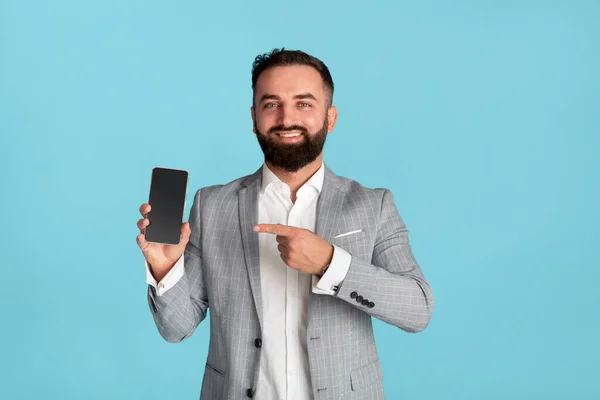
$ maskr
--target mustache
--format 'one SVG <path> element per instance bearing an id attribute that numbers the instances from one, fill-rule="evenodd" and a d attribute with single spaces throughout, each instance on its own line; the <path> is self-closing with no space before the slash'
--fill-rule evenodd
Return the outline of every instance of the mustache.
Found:
<path id="1" fill-rule="evenodd" d="M 304 127 L 299 125 L 292 125 L 287 127 L 283 125 L 278 125 L 273 127 L 268 130 L 268 134 L 273 134 L 276 132 L 294 131 L 298 131 L 302 132 L 302 134 L 306 135 L 308 134 L 308 130 Z"/>

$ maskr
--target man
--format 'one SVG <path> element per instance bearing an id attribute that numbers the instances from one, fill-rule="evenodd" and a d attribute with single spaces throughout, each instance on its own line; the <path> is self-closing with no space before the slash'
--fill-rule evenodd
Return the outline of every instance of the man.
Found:
<path id="1" fill-rule="evenodd" d="M 348 399 L 383 400 L 382 372 L 374 340 L 371 316 L 410 332 L 419 332 L 427 326 L 434 306 L 432 292 L 411 252 L 406 229 L 388 190 L 365 188 L 355 181 L 335 175 L 323 162 L 322 150 L 328 133 L 333 131 L 338 112 L 332 104 L 334 86 L 328 69 L 321 61 L 303 52 L 281 49 L 256 57 L 252 71 L 253 103 L 251 110 L 254 131 L 265 158 L 264 164 L 254 173 L 226 184 L 202 188 L 196 192 L 189 219 L 182 227 L 180 245 L 162 245 L 145 242 L 143 231 L 150 221 L 145 217 L 152 207 L 142 204 L 137 241 L 146 259 L 149 305 L 160 334 L 169 342 L 180 342 L 191 335 L 210 309 L 210 343 L 200 398 L 208 400 L 254 398 L 263 400 Z"/>

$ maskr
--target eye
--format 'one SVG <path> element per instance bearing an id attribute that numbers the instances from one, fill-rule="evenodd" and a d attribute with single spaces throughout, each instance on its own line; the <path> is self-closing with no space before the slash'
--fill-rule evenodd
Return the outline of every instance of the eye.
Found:
<path id="1" fill-rule="evenodd" d="M 278 106 L 278 104 L 276 103 L 268 103 L 263 107 L 266 108 L 274 108 Z"/>
<path id="2" fill-rule="evenodd" d="M 303 108 L 309 107 L 312 106 L 308 103 L 299 103 L 299 106 Z"/>

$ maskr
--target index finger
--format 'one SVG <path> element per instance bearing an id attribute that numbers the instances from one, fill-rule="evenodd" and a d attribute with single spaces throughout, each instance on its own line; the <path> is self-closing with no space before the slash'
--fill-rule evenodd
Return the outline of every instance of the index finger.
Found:
<path id="1" fill-rule="evenodd" d="M 289 236 L 293 234 L 296 228 L 289 226 L 278 224 L 258 224 L 253 227 L 254 231 L 261 233 L 270 233 L 283 236 Z"/>
<path id="2" fill-rule="evenodd" d="M 141 205 L 139 211 L 141 215 L 145 217 L 147 213 L 149 213 L 151 210 L 151 206 L 149 205 L 151 204 L 145 203 Z"/>

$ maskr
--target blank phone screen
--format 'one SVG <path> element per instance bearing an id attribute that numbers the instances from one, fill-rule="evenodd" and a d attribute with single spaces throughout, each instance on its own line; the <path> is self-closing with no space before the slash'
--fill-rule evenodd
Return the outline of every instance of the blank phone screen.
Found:
<path id="1" fill-rule="evenodd" d="M 188 173 L 185 171 L 158 167 L 153 169 L 150 188 L 149 202 L 151 210 L 147 217 L 151 223 L 145 228 L 145 237 L 147 241 L 151 242 L 167 244 L 178 244 L 180 241 L 180 236 L 187 189 Z"/>

